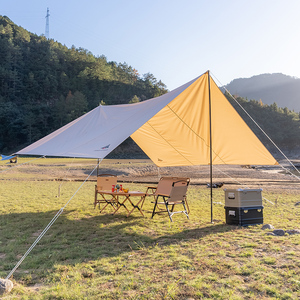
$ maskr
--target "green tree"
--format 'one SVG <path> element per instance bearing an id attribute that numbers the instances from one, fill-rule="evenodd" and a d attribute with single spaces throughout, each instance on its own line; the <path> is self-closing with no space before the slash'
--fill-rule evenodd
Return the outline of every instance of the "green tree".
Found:
<path id="1" fill-rule="evenodd" d="M 65 100 L 65 104 L 67 116 L 67 120 L 68 122 L 73 120 L 86 113 L 87 109 L 87 102 L 85 97 L 81 92 L 77 91 L 73 95 L 70 90 Z"/>
<path id="2" fill-rule="evenodd" d="M 136 103 L 140 102 L 140 98 L 138 96 L 134 95 L 134 97 L 128 102 L 131 103 Z"/>
<path id="3" fill-rule="evenodd" d="M 104 55 L 96 57 L 90 51 L 73 46 L 69 48 L 53 40 L 48 40 L 43 36 L 38 36 L 29 32 L 13 23 L 9 18 L 0 16 L 0 94 L 2 121 L 0 128 L 0 135 L 4 140 L 0 141 L 0 152 L 3 146 L 7 149 L 16 149 L 18 145 L 32 142 L 99 105 L 101 99 L 106 105 L 125 103 L 132 101 L 141 101 L 161 95 L 166 92 L 164 84 L 149 73 L 145 76 L 140 76 L 137 70 L 126 63 L 108 62 Z M 11 128 L 18 128 L 16 133 L 10 133 Z"/>

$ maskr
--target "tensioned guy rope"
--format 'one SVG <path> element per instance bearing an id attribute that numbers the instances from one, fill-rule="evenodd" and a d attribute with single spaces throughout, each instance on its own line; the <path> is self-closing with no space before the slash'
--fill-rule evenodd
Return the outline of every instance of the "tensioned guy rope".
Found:
<path id="1" fill-rule="evenodd" d="M 20 265 L 32 250 L 41 239 L 46 233 L 54 223 L 57 219 L 63 212 L 65 208 L 74 197 L 81 188 L 85 183 L 88 179 L 93 173 L 102 161 L 103 159 L 100 160 L 100 161 L 91 172 L 79 187 L 76 191 L 66 203 L 56 214 L 53 218 L 34 242 L 23 256 L 11 271 L 6 278 L 7 281 L 13 274 Z"/>
<path id="2" fill-rule="evenodd" d="M 245 109 L 237 100 L 222 84 L 216 77 L 215 74 L 214 76 L 219 83 L 223 86 L 225 90 L 228 94 L 237 104 L 243 111 L 254 123 L 267 138 L 273 145 L 283 156 L 295 170 L 300 176 L 300 172 L 297 168 L 291 161 L 284 153 L 275 143 L 268 135 L 253 118 Z M 281 167 L 299 180 L 300 180 L 300 177 L 294 174 L 285 168 L 280 164 L 279 164 Z"/>

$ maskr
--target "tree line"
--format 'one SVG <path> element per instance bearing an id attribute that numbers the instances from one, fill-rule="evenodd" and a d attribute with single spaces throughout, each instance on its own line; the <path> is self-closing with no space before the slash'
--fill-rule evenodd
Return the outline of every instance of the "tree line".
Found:
<path id="1" fill-rule="evenodd" d="M 109 62 L 104 55 L 97 57 L 85 49 L 72 47 L 68 48 L 62 44 L 31 33 L 13 23 L 10 19 L 4 16 L 0 16 L 0 149 L 1 153 L 14 151 L 37 140 L 101 104 L 122 104 L 141 101 L 161 95 L 167 92 L 165 84 L 158 80 L 150 73 L 140 75 L 137 70 L 125 63 Z"/>
<path id="2" fill-rule="evenodd" d="M 275 143 L 283 152 L 297 150 L 299 147 L 300 125 L 300 113 L 288 109 L 287 107 L 281 108 L 275 103 L 269 105 L 265 104 L 260 100 L 251 100 L 241 97 L 233 97 L 226 92 L 225 95 L 229 101 L 252 130 L 273 155 L 279 154 L 279 152 L 274 145 Z"/>
<path id="3" fill-rule="evenodd" d="M 105 56 L 95 56 L 86 49 L 72 47 L 68 48 L 62 44 L 31 33 L 13 23 L 9 18 L 0 15 L 0 153 L 9 154 L 41 138 L 101 104 L 105 105 L 133 103 L 159 96 L 167 92 L 166 85 L 149 73 L 140 76 L 137 70 L 125 63 L 109 62 Z M 276 104 L 266 105 L 259 101 L 237 97 L 237 100 L 274 141 L 279 147 L 287 150 L 294 149 L 298 146 L 300 133 L 299 126 L 299 114 L 286 108 L 279 108 Z M 268 148 L 272 144 L 261 132 L 231 97 L 226 92 L 225 95 L 246 122 Z M 126 142 L 125 147 L 133 144 Z"/>

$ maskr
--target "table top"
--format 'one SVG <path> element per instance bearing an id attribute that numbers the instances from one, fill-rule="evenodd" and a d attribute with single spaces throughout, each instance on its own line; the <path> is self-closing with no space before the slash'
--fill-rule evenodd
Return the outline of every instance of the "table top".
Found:
<path id="1" fill-rule="evenodd" d="M 122 191 L 116 192 L 118 191 L 113 192 L 108 190 L 103 190 L 98 191 L 98 193 L 103 194 L 112 195 L 129 196 L 145 196 L 148 195 L 144 192 L 138 191 L 129 191 L 125 193 L 126 192 Z"/>

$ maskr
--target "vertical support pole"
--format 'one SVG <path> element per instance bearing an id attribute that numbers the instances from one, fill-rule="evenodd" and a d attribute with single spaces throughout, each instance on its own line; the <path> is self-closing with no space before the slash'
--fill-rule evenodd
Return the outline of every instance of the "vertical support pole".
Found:
<path id="1" fill-rule="evenodd" d="M 100 159 L 98 159 L 97 164 L 98 164 L 97 169 L 97 178 L 99 175 L 99 169 Z"/>
<path id="2" fill-rule="evenodd" d="M 212 117 L 211 98 L 211 94 L 210 77 L 210 73 L 208 70 L 207 75 L 208 73 L 208 79 L 209 97 L 209 125 L 210 141 L 209 145 L 210 151 L 210 189 L 211 207 L 211 223 L 213 223 L 213 194 L 212 172 Z"/>
<path id="3" fill-rule="evenodd" d="M 58 199 L 60 197 L 61 193 L 61 189 L 62 183 L 59 185 L 58 192 Z"/>

